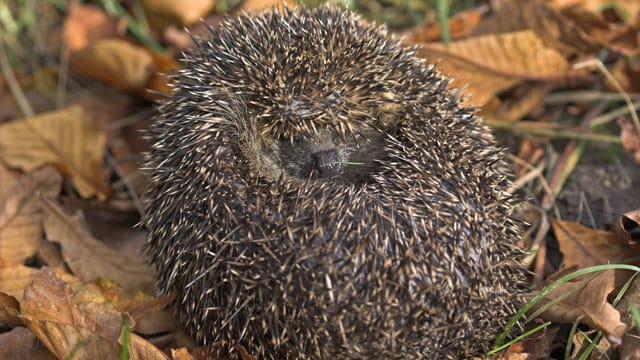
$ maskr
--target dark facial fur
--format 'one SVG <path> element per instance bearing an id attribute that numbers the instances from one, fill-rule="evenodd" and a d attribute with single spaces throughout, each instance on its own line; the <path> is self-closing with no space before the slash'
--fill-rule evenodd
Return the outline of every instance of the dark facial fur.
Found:
<path id="1" fill-rule="evenodd" d="M 516 262 L 523 252 L 517 247 L 518 235 L 512 216 L 515 200 L 505 191 L 510 185 L 503 155 L 472 110 L 461 106 L 455 92 L 447 89 L 448 80 L 381 28 L 336 8 L 324 6 L 317 9 L 302 8 L 226 20 L 182 59 L 185 67 L 174 76 L 175 90 L 171 100 L 162 105 L 148 136 L 154 141 L 147 163 L 151 176 L 147 195 L 148 258 L 157 270 L 159 291 L 176 293 L 175 312 L 193 336 L 205 344 L 221 343 L 240 344 L 262 359 L 468 359 L 483 352 L 520 305 L 526 273 Z"/>

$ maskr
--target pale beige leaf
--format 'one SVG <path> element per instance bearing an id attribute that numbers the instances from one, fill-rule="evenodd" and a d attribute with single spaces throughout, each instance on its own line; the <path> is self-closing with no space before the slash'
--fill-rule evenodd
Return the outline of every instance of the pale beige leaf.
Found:
<path id="1" fill-rule="evenodd" d="M 40 197 L 55 197 L 59 194 L 62 180 L 60 175 L 51 167 L 47 167 L 17 178 L 13 186 L 8 186 L 7 191 L 0 204 L 0 261 L 11 263 L 22 263 L 37 252 L 41 240 L 42 224 L 42 214 L 40 206 Z"/>
<path id="2" fill-rule="evenodd" d="M 140 257 L 127 256 L 115 251 L 96 239 L 92 237 L 80 215 L 66 215 L 59 205 L 53 202 L 44 200 L 44 228 L 48 240 L 58 242 L 61 246 L 63 258 L 75 275 L 87 282 L 93 282 L 99 277 L 104 277 L 115 280 L 126 290 L 140 290 L 152 293 L 154 288 L 153 271 Z"/>
<path id="3" fill-rule="evenodd" d="M 16 297 L 22 297 L 24 290 L 31 282 L 37 270 L 20 264 L 16 264 L 11 266 L 0 266 L 0 292 Z"/>
<path id="4" fill-rule="evenodd" d="M 46 113 L 30 118 L 11 122 L 0 126 L 0 157 L 10 166 L 29 171 L 46 164 L 53 164 L 65 174 L 70 175 L 77 190 L 84 197 L 96 196 L 101 199 L 105 199 L 109 191 L 102 174 L 102 162 L 105 150 L 106 138 L 105 134 L 93 125 L 90 114 L 83 106 L 75 105 L 58 111 Z"/>
<path id="5" fill-rule="evenodd" d="M 569 69 L 569 65 L 562 55 L 555 50 L 544 45 L 534 32 L 526 30 L 512 33 L 494 34 L 476 37 L 452 43 L 448 46 L 440 44 L 422 44 L 419 48 L 419 55 L 433 61 L 441 60 L 438 65 L 439 69 L 455 79 L 453 86 L 459 88 L 466 86 L 463 93 L 470 96 L 469 103 L 478 106 L 484 105 L 496 94 L 525 80 L 534 80 L 544 82 L 561 81 L 566 75 Z"/>

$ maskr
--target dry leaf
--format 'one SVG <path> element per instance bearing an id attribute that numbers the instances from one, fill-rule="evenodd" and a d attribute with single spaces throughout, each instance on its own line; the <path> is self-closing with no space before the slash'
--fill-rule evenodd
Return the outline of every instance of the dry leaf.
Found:
<path id="1" fill-rule="evenodd" d="M 636 262 L 640 251 L 640 245 L 627 243 L 619 239 L 614 232 L 592 229 L 573 222 L 553 219 L 552 222 L 554 232 L 559 243 L 560 249 L 564 256 L 563 262 L 565 267 L 577 265 L 581 268 L 610 263 L 621 263 L 626 260 L 635 258 Z"/>
<path id="2" fill-rule="evenodd" d="M 285 6 L 292 7 L 296 5 L 295 1 L 289 0 L 244 0 L 237 7 L 232 10 L 231 15 L 237 15 L 241 13 L 256 14 L 268 9 L 276 8 L 281 9 Z"/>
<path id="3" fill-rule="evenodd" d="M 24 326 L 23 322 L 19 315 L 20 307 L 19 303 L 15 297 L 6 294 L 0 291 L 0 322 L 10 326 Z"/>
<path id="4" fill-rule="evenodd" d="M 447 20 L 451 39 L 457 39 L 462 38 L 470 34 L 479 22 L 481 18 L 486 11 L 482 8 L 474 8 L 456 14 Z M 442 34 L 439 22 L 435 21 L 428 21 L 421 25 L 417 26 L 404 34 L 404 37 L 409 41 L 417 43 L 439 41 L 442 39 Z"/>
<path id="5" fill-rule="evenodd" d="M 124 288 L 128 290 L 139 290 L 154 293 L 153 270 L 142 261 L 142 257 L 134 257 L 121 254 L 113 250 L 91 236 L 86 227 L 80 215 L 73 216 L 65 214 L 58 204 L 44 199 L 44 227 L 48 240 L 60 243 L 64 259 L 74 274 L 84 281 L 92 282 L 101 276 L 115 280 Z"/>
<path id="6" fill-rule="evenodd" d="M 555 82 L 563 80 L 568 74 L 569 64 L 558 52 L 553 49 L 545 47 L 540 39 L 531 30 L 512 33 L 482 36 L 452 43 L 449 47 L 439 44 L 424 44 L 419 47 L 419 55 L 432 61 L 441 60 L 439 67 L 444 73 L 452 76 L 455 80 L 452 85 L 459 88 L 465 86 L 463 93 L 469 96 L 468 102 L 474 106 L 483 106 L 497 94 L 525 80 L 536 80 L 542 82 Z"/>
<path id="7" fill-rule="evenodd" d="M 101 279 L 98 284 L 104 297 L 119 311 L 128 314 L 135 321 L 136 325 L 134 329 L 136 333 L 147 334 L 156 334 L 170 332 L 174 331 L 178 328 L 179 324 L 168 311 L 164 310 L 174 299 L 173 295 L 151 296 L 138 291 L 133 297 L 126 292 L 117 284 L 107 279 Z"/>
<path id="8" fill-rule="evenodd" d="M 619 239 L 627 243 L 635 243 L 640 242 L 640 209 L 636 209 L 628 212 L 619 217 L 618 221 L 614 225 L 614 230 Z"/>
<path id="9" fill-rule="evenodd" d="M 100 39 L 117 37 L 117 20 L 109 18 L 107 14 L 99 7 L 91 4 L 79 4 L 78 2 L 70 1 L 68 11 L 64 26 L 63 35 L 67 48 L 72 51 L 78 50 L 86 47 Z"/>
<path id="10" fill-rule="evenodd" d="M 97 79 L 124 91 L 139 91 L 143 89 L 154 73 L 153 58 L 146 49 L 132 44 L 124 40 L 116 39 L 101 39 L 80 50 L 74 51 L 70 54 L 70 61 L 71 69 L 76 73 Z"/>
<path id="11" fill-rule="evenodd" d="M 37 270 L 20 264 L 15 264 L 11 266 L 3 266 L 0 262 L 0 292 L 16 297 L 21 297 L 25 288 L 30 284 Z"/>
<path id="12" fill-rule="evenodd" d="M 495 2 L 490 15 L 482 18 L 472 35 L 483 35 L 518 31 L 529 29 L 537 34 L 546 46 L 555 49 L 567 57 L 584 56 L 594 56 L 600 48 L 605 47 L 611 48 L 628 54 L 633 53 L 633 48 L 637 49 L 637 42 L 627 35 L 636 31 L 631 24 L 623 25 L 610 22 L 602 13 L 592 11 L 575 2 L 538 0 L 516 0 Z"/>
<path id="13" fill-rule="evenodd" d="M 171 349 L 171 355 L 173 360 L 193 360 L 195 359 L 189 352 L 187 348 L 181 347 L 183 348 L 175 349 Z"/>
<path id="14" fill-rule="evenodd" d="M 0 334 L 0 359 L 9 360 L 22 360 L 26 359 L 33 360 L 55 360 L 57 359 L 28 329 L 21 327 L 16 327 L 10 331 L 2 334 Z"/>
<path id="15" fill-rule="evenodd" d="M 120 335 L 123 328 L 125 316 L 118 312 L 97 293 L 92 292 L 89 288 L 81 287 L 74 291 L 70 285 L 59 278 L 49 268 L 43 268 L 35 277 L 32 285 L 26 290 L 23 298 L 20 302 L 20 316 L 24 321 L 27 327 L 59 358 L 67 358 L 73 354 L 73 358 L 86 359 L 102 359 L 119 358 L 120 348 Z M 130 359 L 166 359 L 167 357 L 147 342 L 132 333 L 129 347 Z"/>
<path id="16" fill-rule="evenodd" d="M 551 355 L 551 345 L 558 332 L 558 328 L 552 329 L 547 327 L 538 332 L 527 337 L 521 341 L 514 343 L 505 350 L 489 357 L 483 360 L 514 360 L 518 359 L 526 360 L 549 359 Z"/>
<path id="17" fill-rule="evenodd" d="M 105 134 L 95 127 L 92 122 L 90 113 L 83 106 L 75 105 L 60 110 L 42 114 L 34 117 L 15 121 L 0 126 L 0 157 L 10 166 L 29 171 L 46 164 L 52 164 L 64 173 L 70 175 L 77 190 L 84 197 L 96 196 L 100 199 L 106 199 L 109 190 L 102 175 L 102 162 L 104 154 L 106 138 Z"/>
<path id="18" fill-rule="evenodd" d="M 215 0 L 142 0 L 141 3 L 150 22 L 154 28 L 161 29 L 171 25 L 177 25 L 182 26 L 191 24 L 198 21 L 212 11 L 215 5 Z"/>
<path id="19" fill-rule="evenodd" d="M 603 331 L 610 344 L 619 345 L 627 327 L 620 319 L 620 313 L 607 301 L 608 295 L 615 289 L 615 271 L 607 270 L 593 277 L 563 284 L 554 289 L 535 305 L 536 309 L 542 308 L 552 302 L 554 303 L 539 316 L 543 319 L 556 322 L 569 323 L 579 321 L 599 330 Z"/>
<path id="20" fill-rule="evenodd" d="M 18 264 L 22 263 L 37 252 L 41 240 L 42 224 L 42 215 L 40 207 L 40 196 L 56 198 L 60 191 L 62 180 L 61 176 L 51 167 L 46 167 L 28 174 L 14 178 L 10 176 L 4 165 L 0 162 L 0 176 L 3 176 L 3 193 L 0 199 L 0 261 Z M 0 290 L 4 291 L 2 286 L 0 284 Z"/>

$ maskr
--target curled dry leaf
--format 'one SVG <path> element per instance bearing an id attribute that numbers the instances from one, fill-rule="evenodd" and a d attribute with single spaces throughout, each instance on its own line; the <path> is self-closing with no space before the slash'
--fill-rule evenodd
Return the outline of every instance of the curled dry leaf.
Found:
<path id="1" fill-rule="evenodd" d="M 626 331 L 627 327 L 620 319 L 620 313 L 607 301 L 608 295 L 615 289 L 615 272 L 607 269 L 596 276 L 562 284 L 553 290 L 534 306 L 535 310 L 547 307 L 540 316 L 543 320 L 565 323 L 580 322 L 602 331 L 609 342 L 613 345 L 620 345 L 622 338 Z"/>
<path id="2" fill-rule="evenodd" d="M 106 199 L 109 190 L 102 175 L 102 162 L 104 155 L 106 139 L 105 134 L 93 125 L 90 114 L 83 106 L 75 105 L 60 110 L 46 113 L 26 119 L 13 121 L 0 126 L 0 157 L 11 167 L 19 168 L 26 171 L 30 171 L 46 164 L 52 164 L 59 170 L 71 177 L 76 188 L 83 197 L 96 196 L 100 199 Z"/>
<path id="3" fill-rule="evenodd" d="M 41 238 L 42 226 L 42 214 L 40 206 L 40 196 L 54 198 L 60 193 L 62 178 L 53 168 L 49 167 L 34 171 L 26 175 L 16 175 L 12 173 L 0 162 L 0 178 L 2 182 L 0 197 L 0 264 L 5 263 L 21 264 L 28 258 L 33 256 L 37 252 Z M 0 291 L 6 291 L 5 284 L 0 283 Z M 0 135 L 0 140 L 4 136 Z M 29 152 L 25 148 L 24 152 Z"/>
<path id="4" fill-rule="evenodd" d="M 439 67 L 444 73 L 452 75 L 455 79 L 454 87 L 468 86 L 463 92 L 472 97 L 468 100 L 472 105 L 482 106 L 491 100 L 496 94 L 525 80 L 535 80 L 543 82 L 551 82 L 564 80 L 568 74 L 569 64 L 558 52 L 551 48 L 546 47 L 538 37 L 531 31 L 522 31 L 513 33 L 486 35 L 452 43 L 447 47 L 440 44 L 424 44 L 419 47 L 419 55 L 433 61 L 440 59 Z"/>
<path id="5" fill-rule="evenodd" d="M 102 276 L 116 281 L 127 290 L 133 291 L 138 290 L 152 293 L 154 288 L 153 272 L 151 268 L 143 262 L 141 257 L 128 256 L 118 253 L 91 236 L 81 215 L 67 215 L 59 205 L 44 198 L 44 228 L 48 240 L 58 242 L 61 246 L 62 254 L 65 261 L 74 274 L 84 281 L 91 282 Z"/>
<path id="6" fill-rule="evenodd" d="M 637 209 L 626 213 L 621 216 L 615 224 L 614 227 L 615 232 L 619 239 L 625 242 L 630 243 L 636 243 L 640 242 L 640 209 Z"/>
<path id="7" fill-rule="evenodd" d="M 592 229 L 573 222 L 560 220 L 552 220 L 552 225 L 562 253 L 564 257 L 563 263 L 566 267 L 577 265 L 581 268 L 611 263 L 622 263 L 633 258 L 637 263 L 637 258 L 640 253 L 640 244 L 631 244 L 619 238 L 614 232 Z"/>

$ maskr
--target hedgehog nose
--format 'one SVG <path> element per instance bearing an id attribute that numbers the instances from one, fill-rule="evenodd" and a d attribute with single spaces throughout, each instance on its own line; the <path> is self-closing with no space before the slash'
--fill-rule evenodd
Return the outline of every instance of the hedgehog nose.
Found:
<path id="1" fill-rule="evenodd" d="M 317 174 L 320 177 L 329 177 L 333 176 L 338 175 L 339 171 L 341 167 L 341 160 L 339 155 L 335 149 L 331 149 L 327 150 L 319 151 L 311 155 L 313 172 Z"/>

